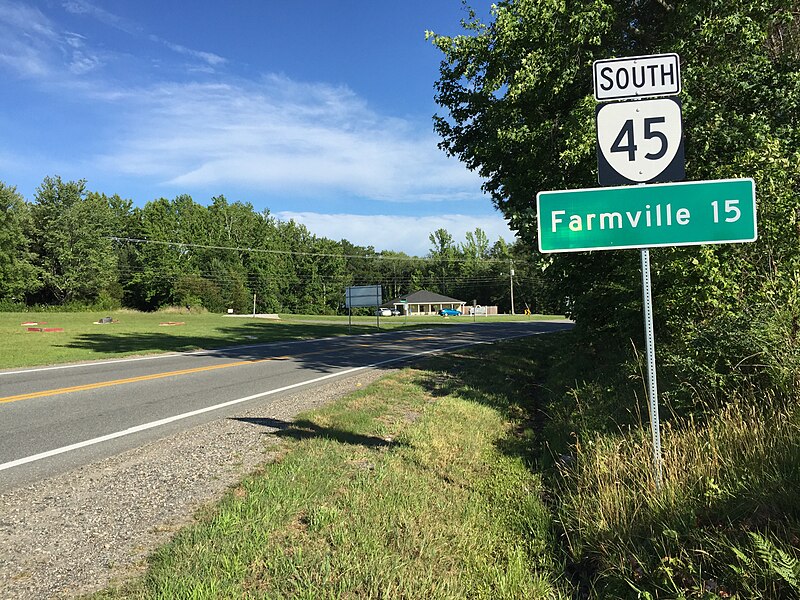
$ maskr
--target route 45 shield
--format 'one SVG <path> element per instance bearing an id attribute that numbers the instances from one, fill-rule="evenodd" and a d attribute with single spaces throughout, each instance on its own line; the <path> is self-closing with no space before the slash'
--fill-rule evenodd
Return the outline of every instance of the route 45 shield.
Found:
<path id="1" fill-rule="evenodd" d="M 598 180 L 601 186 L 681 181 L 685 177 L 683 135 L 680 100 L 675 97 L 601 104 L 596 109 L 597 139 Z"/>

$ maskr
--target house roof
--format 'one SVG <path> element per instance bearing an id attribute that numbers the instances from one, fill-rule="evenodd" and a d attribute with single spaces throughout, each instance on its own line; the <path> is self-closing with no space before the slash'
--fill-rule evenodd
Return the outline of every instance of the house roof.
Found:
<path id="1" fill-rule="evenodd" d="M 425 290 L 420 290 L 396 298 L 385 303 L 384 306 L 391 306 L 405 302 L 409 304 L 434 304 L 449 303 L 464 304 L 464 301 L 442 295 Z"/>

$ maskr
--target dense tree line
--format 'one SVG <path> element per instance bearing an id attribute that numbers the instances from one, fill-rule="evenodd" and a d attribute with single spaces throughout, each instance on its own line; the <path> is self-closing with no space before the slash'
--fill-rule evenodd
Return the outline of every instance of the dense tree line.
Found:
<path id="1" fill-rule="evenodd" d="M 170 200 L 161 198 L 137 207 L 129 200 L 88 190 L 85 181 L 64 181 L 58 177 L 46 177 L 29 203 L 14 187 L 0 183 L 0 306 L 13 310 L 35 305 L 110 308 L 121 306 L 150 311 L 167 306 L 187 306 L 219 312 L 231 308 L 240 312 L 252 311 L 254 294 L 258 312 L 334 313 L 342 310 L 345 286 L 382 284 L 385 300 L 423 288 L 479 304 L 498 305 L 502 311 L 510 310 L 510 269 L 514 268 L 516 307 L 543 310 L 544 294 L 537 275 L 541 271 L 522 246 L 498 240 L 493 245 L 481 229 L 469 233 L 461 244 L 442 228 L 430 234 L 431 251 L 424 258 L 359 246 L 345 240 L 336 241 L 315 236 L 301 223 L 279 221 L 267 211 L 257 212 L 250 203 L 230 202 L 223 196 L 214 197 L 206 207 L 185 194 Z"/>
<path id="2" fill-rule="evenodd" d="M 531 447 L 553 486 L 543 494 L 554 513 L 553 531 L 565 553 L 554 569 L 571 583 L 576 598 L 798 598 L 800 516 L 797 425 L 800 421 L 800 2 L 794 0 L 500 0 L 485 24 L 471 15 L 464 21 L 465 33 L 452 37 L 429 34 L 443 55 L 436 97 L 443 110 L 435 120 L 443 148 L 480 173 L 494 202 L 519 232 L 521 243 L 536 247 L 536 195 L 538 191 L 597 187 L 596 104 L 593 96 L 592 63 L 596 60 L 673 52 L 680 56 L 687 181 L 752 177 L 756 186 L 758 240 L 752 243 L 651 249 L 660 411 L 669 424 L 663 439 L 664 481 L 660 489 L 646 467 L 648 412 L 639 253 L 632 249 L 554 255 L 543 274 L 544 283 L 562 293 L 577 324 L 569 338 L 550 342 L 547 360 L 532 364 L 531 394 L 523 400 L 534 424 Z M 787 442 L 748 456 L 784 418 Z M 762 570 L 750 557 L 781 555 L 781 567 L 770 558 Z M 765 433 L 741 438 L 766 423 Z"/>
<path id="3" fill-rule="evenodd" d="M 592 62 L 599 59 L 673 52 L 680 56 L 687 181 L 748 177 L 756 181 L 759 237 L 755 243 L 652 250 L 655 311 L 662 374 L 668 379 L 666 388 L 723 396 L 742 381 L 789 390 L 797 385 L 800 309 L 800 7 L 796 0 L 659 0 L 563 2 L 509 0 L 497 3 L 488 24 L 473 16 L 465 21 L 466 33 L 453 37 L 428 35 L 443 54 L 436 99 L 445 111 L 434 120 L 444 149 L 483 175 L 486 190 L 528 247 L 536 248 L 535 196 L 538 191 L 597 187 Z M 596 363 L 629 362 L 637 373 L 634 348 L 642 350 L 641 288 L 638 253 L 632 250 L 554 255 L 542 276 L 549 287 L 560 290 L 589 345 L 596 349 Z"/>

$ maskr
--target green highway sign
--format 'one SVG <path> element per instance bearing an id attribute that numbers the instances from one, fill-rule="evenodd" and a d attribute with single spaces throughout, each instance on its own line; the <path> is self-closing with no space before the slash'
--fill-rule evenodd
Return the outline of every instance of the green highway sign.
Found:
<path id="1" fill-rule="evenodd" d="M 738 179 L 672 183 L 541 192 L 537 194 L 538 233 L 540 251 L 544 253 L 696 245 L 755 241 L 757 236 L 754 180 Z"/>

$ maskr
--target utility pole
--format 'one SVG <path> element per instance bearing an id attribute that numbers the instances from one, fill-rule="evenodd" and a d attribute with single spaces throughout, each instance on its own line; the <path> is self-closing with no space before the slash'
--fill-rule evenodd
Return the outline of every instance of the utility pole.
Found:
<path id="1" fill-rule="evenodd" d="M 514 299 L 514 289 L 513 278 L 514 276 L 513 261 L 510 261 L 510 287 L 511 309 L 511 314 L 515 316 Z"/>

